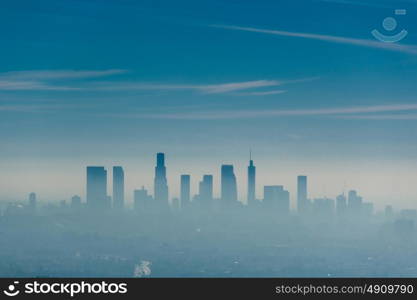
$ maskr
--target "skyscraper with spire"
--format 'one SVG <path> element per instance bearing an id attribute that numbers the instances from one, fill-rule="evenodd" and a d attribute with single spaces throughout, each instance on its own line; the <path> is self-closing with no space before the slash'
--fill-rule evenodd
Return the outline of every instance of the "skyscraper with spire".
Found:
<path id="1" fill-rule="evenodd" d="M 247 200 L 247 204 L 249 205 L 253 205 L 256 199 L 256 168 L 254 165 L 251 155 L 251 150 L 250 153 L 250 157 L 248 169 L 248 183 Z"/>
<path id="2" fill-rule="evenodd" d="M 155 170 L 154 187 L 154 192 L 155 204 L 159 207 L 163 208 L 167 208 L 169 204 L 168 199 L 168 188 L 166 174 L 165 160 L 165 156 L 164 153 L 157 153 L 157 158 Z"/>

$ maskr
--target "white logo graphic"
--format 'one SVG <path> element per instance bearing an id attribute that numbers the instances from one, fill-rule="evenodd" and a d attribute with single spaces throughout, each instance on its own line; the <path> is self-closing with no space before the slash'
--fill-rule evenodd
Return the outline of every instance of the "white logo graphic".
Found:
<path id="1" fill-rule="evenodd" d="M 16 289 L 16 285 L 20 283 L 18 281 L 14 281 L 13 284 L 11 284 L 9 285 L 7 290 L 4 290 L 4 294 L 8 296 L 13 297 L 19 294 L 20 292 L 20 291 Z"/>
<path id="2" fill-rule="evenodd" d="M 380 32 L 376 29 L 375 29 L 370 33 L 377 39 L 382 42 L 389 43 L 395 43 L 400 41 L 405 38 L 408 34 L 407 30 L 403 29 L 399 33 L 392 35 L 387 35 Z M 394 31 L 397 27 L 397 22 L 395 18 L 391 17 L 388 17 L 383 20 L 382 24 L 384 29 L 388 32 L 390 32 Z M 407 11 L 404 9 L 396 9 L 395 11 L 395 15 L 406 15 Z"/>
<path id="3" fill-rule="evenodd" d="M 82 281 L 78 283 L 74 282 L 73 283 L 49 282 L 40 282 L 36 281 L 30 282 L 25 283 L 23 288 L 17 290 L 17 286 L 19 283 L 19 281 L 14 281 L 13 284 L 8 285 L 7 289 L 3 291 L 5 295 L 12 297 L 16 296 L 21 293 L 24 294 L 68 294 L 71 298 L 78 294 L 125 294 L 127 293 L 127 283 L 108 283 L 105 281 L 90 283 Z"/>

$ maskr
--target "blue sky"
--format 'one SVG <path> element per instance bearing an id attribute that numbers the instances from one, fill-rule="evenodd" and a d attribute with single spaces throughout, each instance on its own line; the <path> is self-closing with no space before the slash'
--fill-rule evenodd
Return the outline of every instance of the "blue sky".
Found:
<path id="1" fill-rule="evenodd" d="M 417 1 L 347 1 L 341 0 L 265 1 L 79 1 L 3 1 L 0 5 L 1 28 L 0 71 L 0 167 L 0 188 L 5 199 L 18 199 L 35 190 L 46 201 L 84 193 L 84 166 L 88 164 L 106 165 L 123 164 L 128 180 L 128 193 L 143 184 L 151 188 L 155 152 L 166 151 L 172 197 L 177 194 L 180 172 L 195 174 L 194 186 L 204 172 L 218 175 L 221 163 L 234 163 L 238 172 L 240 198 L 245 198 L 245 170 L 249 149 L 253 150 L 259 173 L 259 198 L 262 184 L 285 184 L 295 197 L 295 175 L 302 173 L 309 175 L 312 197 L 327 195 L 333 197 L 345 188 L 356 188 L 365 198 L 378 204 L 395 203 L 411 207 L 417 199 L 416 181 L 417 133 Z M 407 30 L 408 36 L 399 43 L 391 44 L 378 41 L 370 34 L 374 28 L 387 35 L 381 23 L 387 17 L 395 17 L 399 26 L 392 34 Z M 394 15 L 394 9 L 407 9 L 407 15 Z"/>

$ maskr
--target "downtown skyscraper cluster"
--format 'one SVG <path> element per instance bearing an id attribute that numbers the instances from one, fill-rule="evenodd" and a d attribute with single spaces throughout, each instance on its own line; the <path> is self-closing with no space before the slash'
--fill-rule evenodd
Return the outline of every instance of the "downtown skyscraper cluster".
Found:
<path id="1" fill-rule="evenodd" d="M 191 196 L 191 174 L 182 174 L 179 179 L 180 189 L 179 198 L 169 199 L 169 191 L 164 153 L 156 153 L 156 165 L 154 171 L 154 177 L 153 196 L 144 187 L 133 191 L 134 209 L 140 211 L 160 211 L 198 209 L 209 211 L 215 209 L 231 209 L 244 206 L 238 198 L 238 187 L 233 165 L 227 164 L 221 165 L 220 172 L 220 196 L 217 200 L 213 194 L 213 174 L 204 174 L 198 185 L 198 194 Z M 313 214 L 320 215 L 330 215 L 334 212 L 341 216 L 348 214 L 355 215 L 372 214 L 373 208 L 372 204 L 363 202 L 361 197 L 357 195 L 357 191 L 349 191 L 347 198 L 343 193 L 335 199 L 324 198 L 308 199 L 307 176 L 301 174 L 297 179 L 297 188 L 296 205 L 298 214 L 303 215 Z M 87 166 L 87 196 L 86 203 L 89 208 L 96 210 L 113 208 L 122 209 L 125 205 L 124 171 L 121 166 L 113 166 L 113 197 L 107 195 L 107 172 L 103 166 Z M 290 211 L 290 192 L 281 185 L 271 185 L 263 187 L 263 199 L 256 199 L 256 167 L 251 156 L 247 169 L 247 184 L 246 207 L 257 209 L 264 209 L 282 215 L 288 215 Z"/>

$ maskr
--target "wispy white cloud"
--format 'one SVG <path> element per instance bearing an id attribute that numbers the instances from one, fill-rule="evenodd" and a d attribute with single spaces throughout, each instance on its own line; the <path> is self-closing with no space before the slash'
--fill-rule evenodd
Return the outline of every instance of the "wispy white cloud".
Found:
<path id="1" fill-rule="evenodd" d="M 209 94 L 213 94 L 224 93 L 242 90 L 265 87 L 272 87 L 279 86 L 285 84 L 285 81 L 271 80 L 254 80 L 256 81 L 235 82 L 231 83 L 209 84 L 169 84 L 147 83 L 138 83 L 134 82 L 130 83 L 113 83 L 109 82 L 103 83 L 96 87 L 97 89 L 120 90 L 194 90 L 199 91 L 203 93 Z"/>
<path id="2" fill-rule="evenodd" d="M 290 80 L 258 80 L 226 83 L 210 84 L 168 84 L 152 83 L 130 82 L 103 82 L 96 86 L 92 86 L 91 88 L 99 90 L 176 90 L 192 90 L 207 94 L 215 94 L 235 92 L 239 91 L 269 87 L 275 87 L 297 83 L 317 80 L 320 77 L 312 77 L 310 78 L 306 78 Z M 276 94 L 279 92 L 275 91 L 273 93 L 266 91 L 256 91 L 263 95 L 272 94 Z"/>
<path id="3" fill-rule="evenodd" d="M 122 74 L 126 72 L 126 70 L 112 69 L 110 70 L 95 71 L 83 70 L 42 70 L 38 71 L 34 70 L 26 71 L 15 71 L 0 73 L 0 90 L 5 90 L 9 91 L 18 90 L 52 90 L 59 91 L 80 90 L 84 88 L 63 84 L 63 80 L 80 79 L 95 78 Z"/>
<path id="4" fill-rule="evenodd" d="M 197 89 L 205 93 L 212 94 L 230 92 L 249 89 L 256 88 L 264 87 L 279 86 L 284 84 L 284 81 L 270 80 L 259 80 L 255 81 L 252 81 L 232 83 L 219 84 L 215 85 L 197 86 Z"/>
<path id="5" fill-rule="evenodd" d="M 10 80 L 12 79 L 17 80 L 27 79 L 34 80 L 51 79 L 49 80 L 66 79 L 91 78 L 103 77 L 107 76 L 116 75 L 122 74 L 127 72 L 127 70 L 117 69 L 111 69 L 107 70 L 38 70 L 16 71 L 12 71 L 8 72 L 0 73 L 0 79 L 6 78 Z"/>
<path id="6" fill-rule="evenodd" d="M 288 84 L 316 80 L 318 77 L 289 80 L 257 80 L 237 82 L 232 82 L 212 84 L 177 84 L 155 83 L 148 83 L 131 81 L 127 82 L 115 81 L 98 81 L 94 80 L 86 82 L 73 81 L 79 79 L 92 79 L 126 73 L 126 70 L 116 69 L 96 71 L 55 70 L 51 71 L 46 70 L 40 71 L 16 71 L 0 73 L 0 90 L 5 90 L 9 91 L 18 90 L 44 90 L 67 91 L 81 90 L 88 91 L 123 91 L 146 90 L 160 91 L 169 90 L 192 90 L 207 94 L 215 94 L 235 92 L 239 91 L 269 87 L 276 87 Z M 278 91 L 269 92 L 267 91 L 255 91 L 262 95 L 268 95 L 277 94 Z M 257 95 L 254 90 L 253 95 Z"/>
<path id="7" fill-rule="evenodd" d="M 77 108 L 81 106 L 79 106 L 67 104 L 22 104 L 18 105 L 0 105 L 0 112 L 23 112 L 28 113 L 33 112 L 40 113 L 55 112 L 58 110 L 73 108 Z M 85 107 L 85 105 L 82 106 Z"/>
<path id="8" fill-rule="evenodd" d="M 74 87 L 57 85 L 53 85 L 39 81 L 25 80 L 4 80 L 0 79 L 0 90 L 11 91 L 22 90 L 48 90 L 63 91 L 76 90 L 80 90 L 80 88 Z"/>
<path id="9" fill-rule="evenodd" d="M 374 40 L 351 38 L 338 36 L 318 34 L 310 33 L 294 32 L 277 30 L 273 30 L 263 29 L 251 27 L 233 26 L 223 25 L 210 25 L 212 27 L 230 30 L 244 31 L 251 32 L 282 36 L 295 37 L 315 40 L 319 40 L 328 42 L 353 45 L 365 47 L 374 48 L 405 53 L 417 55 L 417 46 L 413 45 L 405 45 L 397 43 L 386 43 Z"/>
<path id="10" fill-rule="evenodd" d="M 390 114 L 388 115 L 384 114 L 378 115 L 352 115 L 340 116 L 336 116 L 336 118 L 358 120 L 417 120 L 417 114 Z"/>
<path id="11" fill-rule="evenodd" d="M 266 91 L 254 92 L 250 92 L 240 93 L 240 95 L 253 96 L 261 96 L 274 95 L 286 93 L 286 90 L 272 90 L 270 91 Z"/>
<path id="12" fill-rule="evenodd" d="M 417 104 L 397 104 L 393 105 L 384 105 L 364 106 L 329 108 L 307 109 L 280 110 L 275 109 L 265 110 L 229 110 L 205 112 L 174 113 L 150 114 L 123 114 L 124 117 L 133 117 L 159 119 L 198 120 L 236 119 L 260 118 L 269 117 L 292 117 L 315 116 L 341 116 L 353 114 L 371 113 L 390 112 L 399 112 L 413 110 L 417 110 Z"/>

